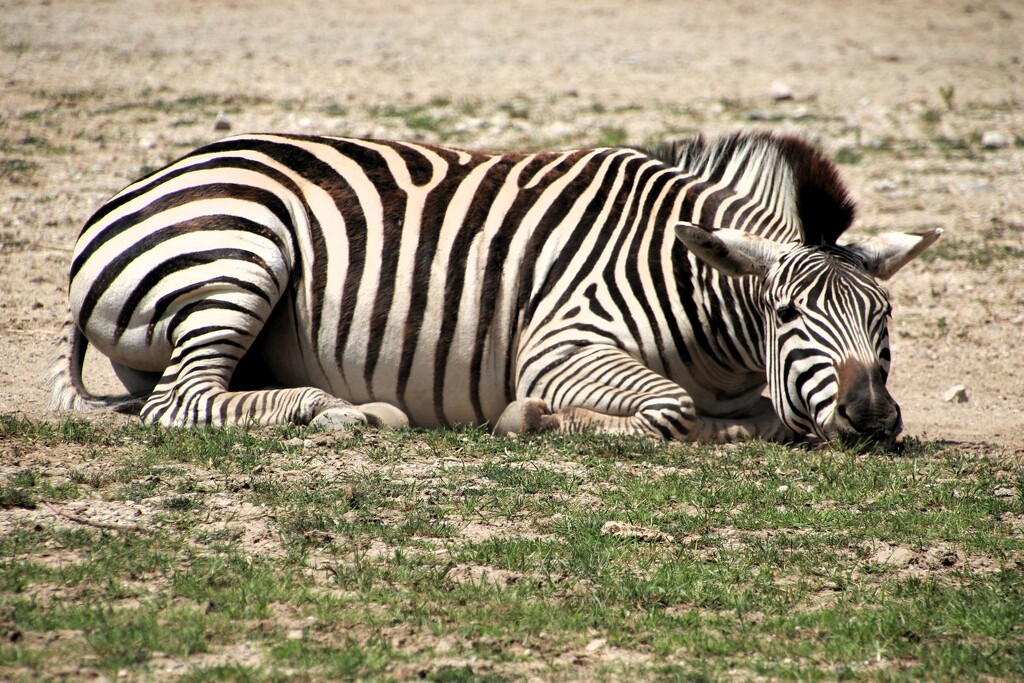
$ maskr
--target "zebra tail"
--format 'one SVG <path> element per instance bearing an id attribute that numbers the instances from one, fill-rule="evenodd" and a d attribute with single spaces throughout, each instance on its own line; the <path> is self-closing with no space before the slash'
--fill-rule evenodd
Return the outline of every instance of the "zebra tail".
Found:
<path id="1" fill-rule="evenodd" d="M 63 412 L 70 411 L 103 409 L 127 413 L 139 413 L 143 400 L 129 395 L 115 396 L 94 396 L 84 387 L 83 372 L 85 355 L 89 342 L 75 323 L 69 317 L 64 323 L 58 342 L 57 356 L 46 377 L 49 396 L 47 406 L 47 410 Z"/>

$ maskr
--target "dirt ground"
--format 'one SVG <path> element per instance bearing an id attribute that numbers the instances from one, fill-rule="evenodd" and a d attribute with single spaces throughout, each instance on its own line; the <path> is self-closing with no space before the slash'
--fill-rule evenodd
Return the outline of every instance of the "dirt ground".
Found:
<path id="1" fill-rule="evenodd" d="M 0 411 L 44 415 L 43 376 L 53 352 L 52 341 L 65 315 L 65 284 L 71 249 L 80 226 L 105 198 L 147 170 L 230 132 L 269 130 L 416 138 L 486 148 L 573 146 L 612 142 L 649 143 L 702 131 L 767 128 L 805 134 L 837 158 L 860 207 L 857 232 L 941 227 L 948 231 L 931 256 L 911 265 L 891 282 L 895 308 L 892 388 L 903 409 L 906 435 L 989 445 L 998 450 L 1024 451 L 1024 74 L 1024 4 L 1018 1 L 797 2 L 736 0 L 705 2 L 524 0 L 516 3 L 412 2 L 368 3 L 284 0 L 269 4 L 242 0 L 100 0 L 0 0 L 0 405 Z M 942 400 L 953 385 L 966 386 L 966 403 Z M 102 364 L 91 362 L 90 375 L 102 384 Z"/>

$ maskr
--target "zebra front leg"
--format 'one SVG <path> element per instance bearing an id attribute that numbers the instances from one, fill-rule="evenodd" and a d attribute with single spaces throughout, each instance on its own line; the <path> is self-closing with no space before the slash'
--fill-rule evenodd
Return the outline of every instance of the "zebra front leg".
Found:
<path id="1" fill-rule="evenodd" d="M 744 419 L 732 419 L 701 416 L 695 423 L 693 431 L 693 439 L 727 443 L 755 439 L 783 443 L 791 443 L 799 441 L 801 437 L 783 424 L 773 411 L 771 415 L 759 415 Z"/>
<path id="2" fill-rule="evenodd" d="M 602 433 L 644 435 L 662 439 L 680 439 L 726 443 L 758 438 L 770 441 L 791 442 L 798 438 L 775 416 L 758 416 L 746 420 L 714 418 L 705 416 L 695 416 L 688 419 L 684 411 L 669 407 L 643 409 L 632 415 L 611 415 L 581 407 L 569 407 L 553 413 L 542 399 L 526 398 L 511 403 L 496 423 L 494 430 L 496 434 L 539 434 L 549 432 L 577 433 L 590 431 Z"/>
<path id="3" fill-rule="evenodd" d="M 694 440 L 725 442 L 755 438 L 776 439 L 788 436 L 774 412 L 765 413 L 760 407 L 750 419 L 723 419 L 708 417 L 698 411 L 690 394 L 682 387 L 653 371 L 619 348 L 596 344 L 578 347 L 573 353 L 553 358 L 544 354 L 524 354 L 545 369 L 536 375 L 530 375 L 528 366 L 519 380 L 528 395 L 508 407 L 496 423 L 498 433 L 519 432 L 524 433 L 593 431 L 621 434 L 641 434 L 663 439 Z"/>

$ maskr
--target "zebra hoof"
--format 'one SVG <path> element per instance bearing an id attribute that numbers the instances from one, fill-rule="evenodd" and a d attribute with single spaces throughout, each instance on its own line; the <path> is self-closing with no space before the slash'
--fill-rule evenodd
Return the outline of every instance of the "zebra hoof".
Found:
<path id="1" fill-rule="evenodd" d="M 366 415 L 358 409 L 354 407 L 340 407 L 328 409 L 318 414 L 311 420 L 310 425 L 332 431 L 343 430 L 353 425 L 362 424 L 366 424 L 368 420 Z"/>
<path id="2" fill-rule="evenodd" d="M 358 409 L 365 417 L 367 424 L 376 427 L 399 428 L 405 428 L 409 426 L 409 418 L 405 413 L 394 406 L 390 404 L 382 402 L 366 403 L 357 407 Z"/>
<path id="3" fill-rule="evenodd" d="M 559 417 L 551 414 L 545 401 L 535 398 L 527 398 L 515 401 L 508 405 L 495 424 L 494 433 L 500 435 L 505 435 L 518 433 L 527 434 L 536 434 L 557 429 L 560 423 Z"/>

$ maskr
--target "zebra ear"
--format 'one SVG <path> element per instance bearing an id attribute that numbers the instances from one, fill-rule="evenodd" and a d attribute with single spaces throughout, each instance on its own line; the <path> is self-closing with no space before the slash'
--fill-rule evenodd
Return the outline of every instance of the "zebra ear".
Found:
<path id="1" fill-rule="evenodd" d="M 720 229 L 712 231 L 682 220 L 675 225 L 676 234 L 690 252 L 708 265 L 727 275 L 735 277 L 750 275 L 763 276 L 778 259 L 781 254 L 783 245 L 762 237 L 734 229 Z"/>
<path id="2" fill-rule="evenodd" d="M 842 246 L 858 255 L 864 262 L 868 273 L 881 280 L 887 280 L 901 268 L 919 255 L 940 237 L 943 232 L 941 228 L 915 233 L 887 233 L 875 236 L 861 242 Z"/>

